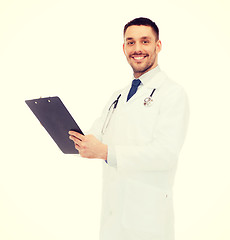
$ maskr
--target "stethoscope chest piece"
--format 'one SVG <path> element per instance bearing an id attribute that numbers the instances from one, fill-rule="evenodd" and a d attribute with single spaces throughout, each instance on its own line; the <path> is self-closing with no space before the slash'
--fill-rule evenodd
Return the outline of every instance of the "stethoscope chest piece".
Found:
<path id="1" fill-rule="evenodd" d="M 153 101 L 152 97 L 148 97 L 144 99 L 144 106 L 151 106 L 153 102 Z"/>
<path id="2" fill-rule="evenodd" d="M 156 89 L 153 89 L 153 90 L 149 97 L 145 98 L 144 101 L 144 106 L 151 106 L 153 102 L 153 101 L 152 97 L 154 92 L 155 92 Z"/>

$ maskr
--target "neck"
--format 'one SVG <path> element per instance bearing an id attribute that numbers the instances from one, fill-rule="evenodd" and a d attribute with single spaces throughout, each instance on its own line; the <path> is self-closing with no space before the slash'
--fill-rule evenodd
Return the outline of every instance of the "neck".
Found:
<path id="1" fill-rule="evenodd" d="M 134 72 L 134 76 L 136 79 L 143 75 L 144 74 L 150 71 L 158 66 L 158 63 L 155 64 L 151 67 L 150 68 L 145 70 L 146 71 L 140 72 Z"/>

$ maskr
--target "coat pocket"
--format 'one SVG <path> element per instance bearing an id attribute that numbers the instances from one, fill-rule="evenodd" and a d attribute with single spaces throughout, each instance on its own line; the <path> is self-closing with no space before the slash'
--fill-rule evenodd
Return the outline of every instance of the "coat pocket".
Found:
<path id="1" fill-rule="evenodd" d="M 137 181 L 133 181 L 129 180 L 126 185 L 125 193 L 124 198 L 124 205 L 122 217 L 122 224 L 124 228 L 129 229 L 133 229 L 146 232 L 150 232 L 160 236 L 166 232 L 171 230 L 173 223 L 173 212 L 171 192 L 164 190 L 156 188 L 153 186 L 141 183 Z"/>

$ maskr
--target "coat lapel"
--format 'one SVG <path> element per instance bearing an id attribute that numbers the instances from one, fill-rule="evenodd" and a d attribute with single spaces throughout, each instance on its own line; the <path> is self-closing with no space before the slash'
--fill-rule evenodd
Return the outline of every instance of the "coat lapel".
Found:
<path id="1" fill-rule="evenodd" d="M 156 89 L 160 88 L 160 87 L 164 82 L 164 81 L 167 77 L 165 73 L 161 71 L 159 71 L 156 75 L 145 84 L 141 86 L 135 94 L 127 103 L 127 104 L 132 102 L 141 97 L 146 97 L 150 96 L 151 93 L 154 88 Z M 126 89 L 125 93 L 127 98 L 128 91 Z M 127 95 L 126 93 L 127 91 Z"/>

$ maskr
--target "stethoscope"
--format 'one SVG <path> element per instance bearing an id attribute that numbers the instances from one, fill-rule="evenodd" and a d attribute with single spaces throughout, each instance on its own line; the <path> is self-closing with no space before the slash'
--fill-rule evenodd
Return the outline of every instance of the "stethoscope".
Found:
<path id="1" fill-rule="evenodd" d="M 110 106 L 108 110 L 108 111 L 103 127 L 101 132 L 103 133 L 101 134 L 104 134 L 110 122 L 112 116 L 114 112 L 117 107 L 119 100 L 121 96 L 121 94 L 119 94 L 117 98 Z M 152 97 L 156 89 L 152 89 L 154 90 L 151 92 L 150 96 L 145 98 L 144 101 L 144 106 L 148 107 L 152 105 L 153 101 Z"/>
<path id="2" fill-rule="evenodd" d="M 156 89 L 153 89 L 153 90 L 149 97 L 145 98 L 144 101 L 144 106 L 151 106 L 151 105 L 153 101 L 152 97 Z"/>

